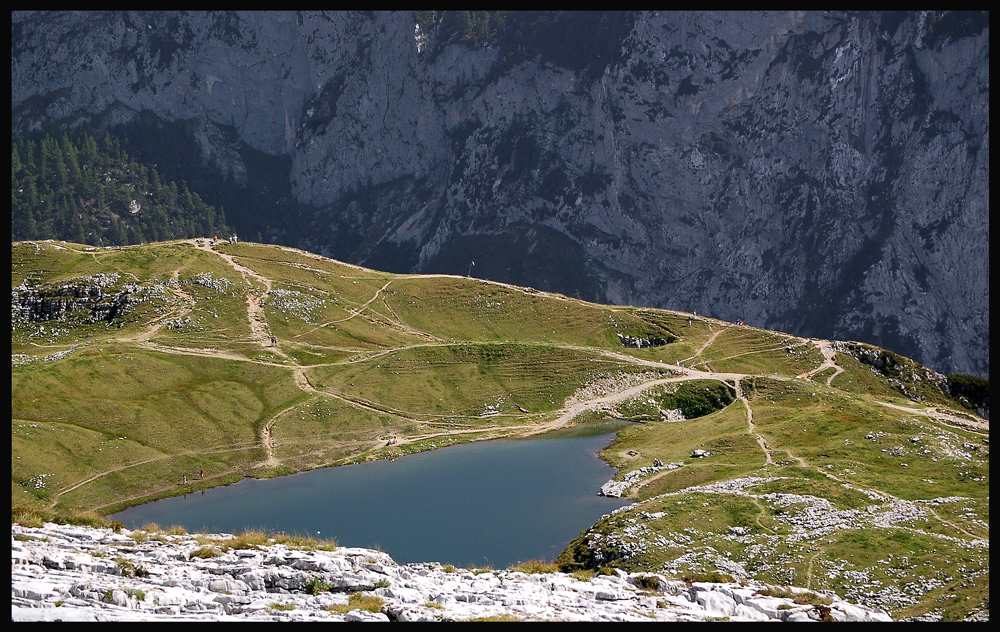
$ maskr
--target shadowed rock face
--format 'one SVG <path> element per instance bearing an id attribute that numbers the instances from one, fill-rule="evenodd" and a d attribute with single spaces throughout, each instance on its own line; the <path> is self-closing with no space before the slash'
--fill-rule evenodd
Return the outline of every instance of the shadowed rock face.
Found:
<path id="1" fill-rule="evenodd" d="M 188 124 L 199 169 L 248 187 L 256 180 L 247 152 L 287 157 L 287 187 L 296 202 L 316 208 L 306 224 L 289 228 L 284 238 L 328 256 L 394 271 L 468 273 L 598 300 L 690 310 L 800 335 L 863 340 L 903 353 L 943 372 L 988 373 L 989 16 L 978 13 L 682 13 L 596 14 L 571 28 L 555 19 L 537 28 L 515 56 L 501 39 L 480 48 L 445 41 L 440 29 L 421 34 L 410 13 L 159 13 L 12 14 L 12 129 L 15 134 L 82 117 L 106 124 L 134 120 L 136 112 Z"/>

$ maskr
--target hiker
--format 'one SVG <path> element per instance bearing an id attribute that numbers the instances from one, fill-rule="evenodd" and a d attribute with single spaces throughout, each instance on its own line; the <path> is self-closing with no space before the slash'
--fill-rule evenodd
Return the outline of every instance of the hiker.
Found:
<path id="1" fill-rule="evenodd" d="M 204 468 L 200 469 L 200 478 L 203 479 L 204 479 Z"/>
<path id="2" fill-rule="evenodd" d="M 186 484 L 187 484 L 188 481 L 187 480 L 186 474 L 184 474 L 183 477 L 183 483 Z"/>

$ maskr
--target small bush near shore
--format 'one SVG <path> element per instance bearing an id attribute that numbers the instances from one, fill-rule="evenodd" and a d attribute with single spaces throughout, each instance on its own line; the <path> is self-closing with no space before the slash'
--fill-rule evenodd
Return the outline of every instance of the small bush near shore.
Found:
<path id="1" fill-rule="evenodd" d="M 532 574 L 538 574 L 558 572 L 559 568 L 557 564 L 545 562 L 544 560 L 529 560 L 511 566 L 508 570 Z"/>

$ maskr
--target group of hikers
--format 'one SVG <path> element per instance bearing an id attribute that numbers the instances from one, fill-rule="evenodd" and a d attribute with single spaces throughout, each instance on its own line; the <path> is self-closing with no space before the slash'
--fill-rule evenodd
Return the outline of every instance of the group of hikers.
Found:
<path id="1" fill-rule="evenodd" d="M 233 233 L 229 238 L 229 243 L 233 244 L 238 242 L 238 237 L 236 233 Z M 217 244 L 219 240 L 218 236 L 216 235 L 214 236 L 213 237 L 213 245 Z"/>
<path id="2" fill-rule="evenodd" d="M 693 315 L 689 315 L 688 320 L 688 326 L 691 326 L 693 320 L 697 320 L 697 312 L 695 311 Z M 741 318 L 734 321 L 733 324 L 740 325 L 744 325 L 744 321 Z"/>
<path id="3" fill-rule="evenodd" d="M 690 327 L 692 322 L 698 320 L 698 312 L 694 312 L 694 314 L 688 314 L 688 327 Z M 743 325 L 743 318 L 738 318 L 732 322 L 735 325 Z"/>
<path id="4" fill-rule="evenodd" d="M 201 480 L 205 478 L 204 477 L 205 472 L 203 468 L 200 468 L 200 472 L 199 470 Z M 185 473 L 183 476 L 183 483 L 187 485 L 188 481 L 187 474 Z"/>

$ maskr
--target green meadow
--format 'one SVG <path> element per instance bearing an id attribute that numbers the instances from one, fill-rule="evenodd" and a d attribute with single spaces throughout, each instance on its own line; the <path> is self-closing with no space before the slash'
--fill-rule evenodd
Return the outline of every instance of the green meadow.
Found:
<path id="1" fill-rule="evenodd" d="M 556 562 L 566 572 L 654 571 L 687 580 L 729 578 L 828 590 L 900 616 L 944 621 L 989 616 L 989 424 L 972 409 L 950 395 L 930 370 L 896 354 L 858 343 L 837 345 L 830 367 L 819 342 L 671 310 L 602 305 L 527 288 L 456 276 L 384 274 L 276 245 L 173 242 L 105 249 L 64 242 L 12 242 L 12 521 L 96 520 L 128 506 L 241 480 L 401 456 L 463 442 L 529 434 L 609 418 L 623 427 L 601 457 L 617 469 L 616 481 L 633 481 L 623 493 L 635 503 L 606 517 L 572 541 Z M 625 345 L 630 339 L 654 343 L 640 348 Z"/>

